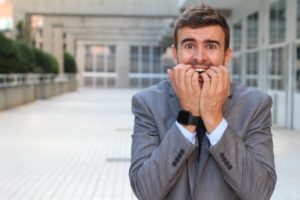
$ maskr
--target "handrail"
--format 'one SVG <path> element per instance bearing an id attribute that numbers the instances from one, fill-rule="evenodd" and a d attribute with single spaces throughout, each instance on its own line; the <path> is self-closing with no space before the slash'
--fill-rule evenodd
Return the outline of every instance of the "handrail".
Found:
<path id="1" fill-rule="evenodd" d="M 76 74 L 64 74 L 60 75 L 50 74 L 0 74 L 0 86 L 1 88 L 6 87 L 10 87 L 26 85 L 30 85 L 46 83 L 61 82 L 65 82 L 76 78 Z"/>

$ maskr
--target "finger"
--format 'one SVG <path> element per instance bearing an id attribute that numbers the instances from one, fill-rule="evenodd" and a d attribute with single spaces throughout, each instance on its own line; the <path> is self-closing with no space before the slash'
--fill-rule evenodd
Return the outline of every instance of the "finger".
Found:
<path id="1" fill-rule="evenodd" d="M 219 65 L 219 66 L 216 67 L 216 66 L 211 67 L 212 71 L 213 69 L 214 71 L 217 75 L 218 79 L 218 82 L 217 87 L 215 92 L 220 93 L 224 91 L 227 86 L 226 87 L 227 83 L 225 81 L 225 73 L 224 68 Z"/>
<path id="2" fill-rule="evenodd" d="M 184 83 L 185 81 L 185 86 L 188 92 L 191 94 L 193 93 L 192 77 L 193 73 L 194 73 L 194 69 L 190 68 L 188 68 L 185 74 L 185 78 Z"/>
<path id="3" fill-rule="evenodd" d="M 186 90 L 186 86 L 185 79 L 186 73 L 189 67 L 188 65 L 181 65 L 179 69 L 178 76 L 178 84 L 181 91 L 182 91 Z"/>
<path id="4" fill-rule="evenodd" d="M 211 68 L 209 68 L 206 72 L 206 73 L 210 78 L 210 86 L 209 90 L 213 93 L 217 92 L 218 86 L 218 80 L 219 82 L 218 78 L 219 78 L 217 73 Z"/>
<path id="5" fill-rule="evenodd" d="M 210 78 L 206 72 L 205 73 L 201 73 L 200 76 L 201 76 L 203 80 L 202 85 L 201 94 L 206 95 L 208 92 L 210 88 L 210 84 L 211 84 Z"/>
<path id="6" fill-rule="evenodd" d="M 175 88 L 177 88 L 178 78 L 178 66 L 176 66 L 173 68 L 174 82 Z"/>
<path id="7" fill-rule="evenodd" d="M 201 90 L 199 83 L 199 75 L 200 77 L 199 73 L 194 71 L 192 75 L 192 88 L 194 93 L 199 94 Z"/>
<path id="8" fill-rule="evenodd" d="M 229 97 L 230 93 L 231 79 L 230 78 L 230 72 L 228 68 L 229 67 L 224 66 L 225 69 L 224 70 L 225 78 L 227 85 L 226 84 L 227 90 L 227 94 Z"/>
<path id="9" fill-rule="evenodd" d="M 225 66 L 220 66 L 220 70 L 221 68 L 223 75 L 224 73 L 224 81 L 223 79 L 224 85 L 224 89 L 228 90 L 227 91 L 227 94 L 229 97 L 230 93 L 230 73 L 227 67 Z"/>

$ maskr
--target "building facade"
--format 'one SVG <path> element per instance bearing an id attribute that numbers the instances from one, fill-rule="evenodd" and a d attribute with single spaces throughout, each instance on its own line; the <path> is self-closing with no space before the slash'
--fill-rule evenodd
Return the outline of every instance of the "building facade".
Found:
<path id="1" fill-rule="evenodd" d="M 13 6 L 14 24 L 23 21 L 27 27 L 31 27 L 30 33 L 32 42 L 35 46 L 55 55 L 60 66 L 60 73 L 63 73 L 63 52 L 66 51 L 75 57 L 79 68 L 78 79 L 81 86 L 90 87 L 107 87 L 111 88 L 134 87 L 139 88 L 151 85 L 165 78 L 166 76 L 166 67 L 169 60 L 165 61 L 164 56 L 166 49 L 163 38 L 170 31 L 172 22 L 179 12 L 179 5 L 177 1 L 167 0 L 163 1 L 155 0 L 148 1 L 130 0 L 88 0 L 84 1 L 74 0 L 11 0 Z"/>
<path id="2" fill-rule="evenodd" d="M 67 51 L 76 57 L 79 68 L 78 78 L 81 86 L 89 87 L 114 88 L 130 87 L 139 88 L 146 87 L 166 78 L 166 68 L 174 65 L 170 59 L 170 53 L 162 38 L 166 35 L 172 35 L 171 25 L 179 13 L 180 8 L 178 3 L 171 0 L 154 0 L 150 1 L 128 0 L 89 0 L 85 1 L 73 0 L 54 0 L 50 3 L 46 0 L 11 0 L 13 7 L 14 22 L 22 20 L 32 28 L 31 35 L 35 46 L 55 55 L 62 67 L 63 60 L 63 51 Z M 231 46 L 233 50 L 233 56 L 230 65 L 233 80 L 251 87 L 256 87 L 269 93 L 273 99 L 273 123 L 276 125 L 300 130 L 300 69 L 300 0 L 225 0 L 221 1 L 213 0 L 186 0 L 184 6 L 202 2 L 208 3 L 222 11 L 228 19 L 231 27 Z"/>
<path id="3" fill-rule="evenodd" d="M 214 0 L 200 1 L 205 2 L 219 9 L 230 9 L 230 15 L 229 20 L 231 28 L 231 46 L 233 50 L 233 56 L 230 66 L 232 74 L 232 79 L 245 85 L 258 88 L 265 91 L 272 96 L 273 100 L 272 116 L 274 125 L 300 130 L 300 32 L 300 0 L 253 0 L 249 1 L 243 0 L 225 0 L 221 2 Z M 200 2 L 196 0 L 187 0 L 186 4 L 194 4 Z"/>

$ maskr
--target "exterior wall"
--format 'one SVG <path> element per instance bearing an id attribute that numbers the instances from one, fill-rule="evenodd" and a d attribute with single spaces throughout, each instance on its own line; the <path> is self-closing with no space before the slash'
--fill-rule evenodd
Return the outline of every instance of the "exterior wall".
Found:
<path id="1" fill-rule="evenodd" d="M 54 55 L 58 61 L 60 68 L 60 73 L 63 73 L 63 51 L 65 50 L 76 57 L 79 66 L 79 74 L 78 74 L 80 86 L 85 86 L 85 77 L 112 76 L 114 83 L 114 87 L 129 87 L 129 82 L 130 64 L 128 59 L 130 56 L 130 47 L 134 45 L 142 46 L 159 45 L 162 38 L 170 28 L 172 22 L 179 12 L 179 7 L 178 3 L 171 0 L 162 1 L 156 0 L 147 1 L 131 0 L 116 0 L 112 1 L 106 0 L 89 0 L 85 1 L 65 0 L 57 0 L 49 2 L 48 0 L 11 0 L 14 5 L 14 22 L 24 19 L 30 19 L 30 16 L 37 15 L 42 18 L 43 24 L 41 30 L 37 30 L 34 34 L 35 45 Z M 112 45 L 116 48 L 115 53 L 115 73 L 111 74 L 105 73 L 86 73 L 86 58 L 82 54 L 87 55 L 86 51 L 89 46 L 93 46 L 97 47 L 103 45 Z M 93 61 L 97 62 L 97 58 Z"/>
<path id="2" fill-rule="evenodd" d="M 246 77 L 247 75 L 247 54 L 253 51 L 258 52 L 259 57 L 258 68 L 258 74 L 254 76 L 258 79 L 258 83 L 257 87 L 265 91 L 271 95 L 273 99 L 273 106 L 272 110 L 273 116 L 273 121 L 274 125 L 297 129 L 300 130 L 300 118 L 298 113 L 300 108 L 299 99 L 300 93 L 296 80 L 299 69 L 298 61 L 300 56 L 295 54 L 299 49 L 299 38 L 297 38 L 297 0 L 285 0 L 285 24 L 283 28 L 284 36 L 283 40 L 276 42 L 272 41 L 271 34 L 271 28 L 273 31 L 274 22 L 270 21 L 270 9 L 272 4 L 279 1 L 277 0 L 255 0 L 251 1 L 245 1 L 235 9 L 232 10 L 232 16 L 230 20 L 232 28 L 238 22 L 242 22 L 242 47 L 240 51 L 234 52 L 234 57 L 238 56 L 242 59 L 240 67 L 242 71 L 240 77 L 242 83 L 247 85 Z M 258 27 L 259 31 L 258 38 L 258 47 L 252 50 L 247 48 L 246 45 L 248 35 L 247 30 L 249 25 L 247 21 L 249 16 L 257 11 L 259 15 L 259 23 Z M 273 79 L 276 81 L 272 72 L 274 65 L 279 65 L 278 78 L 282 80 L 282 87 L 277 89 L 273 87 L 270 80 Z M 234 46 L 234 37 L 233 37 L 231 46 Z M 276 52 L 279 48 L 281 52 Z M 233 65 L 231 62 L 231 68 Z"/>
<path id="3" fill-rule="evenodd" d="M 37 99 L 45 99 L 64 93 L 77 90 L 77 81 L 74 79 L 69 81 L 61 82 L 45 83 L 30 85 L 25 85 L 6 87 L 1 87 L 0 90 L 0 110 L 8 109 L 14 107 L 31 102 L 32 102 Z"/>

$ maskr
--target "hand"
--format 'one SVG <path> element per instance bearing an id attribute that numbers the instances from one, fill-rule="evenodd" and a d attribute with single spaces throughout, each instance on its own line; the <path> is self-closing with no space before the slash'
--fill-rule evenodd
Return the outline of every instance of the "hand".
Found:
<path id="1" fill-rule="evenodd" d="M 200 116 L 200 107 L 199 103 L 200 95 L 200 88 L 198 78 L 199 76 L 197 72 L 193 69 L 191 65 L 179 64 L 172 69 L 174 70 L 168 69 L 168 71 L 167 71 L 171 81 L 172 86 L 175 92 L 175 93 L 179 100 L 181 108 L 185 110 L 190 111 L 193 115 L 194 116 Z M 189 126 L 185 126 L 190 132 L 194 132 L 196 128 L 196 126 L 191 125 Z"/>
<path id="2" fill-rule="evenodd" d="M 218 65 L 220 66 L 211 66 L 206 72 L 201 74 L 203 81 L 203 85 L 201 89 L 200 88 L 201 93 L 200 98 L 200 113 L 208 133 L 211 133 L 218 125 L 222 121 L 223 117 L 223 112 L 222 114 L 223 107 L 230 93 L 230 77 L 228 68 L 224 66 Z"/>

